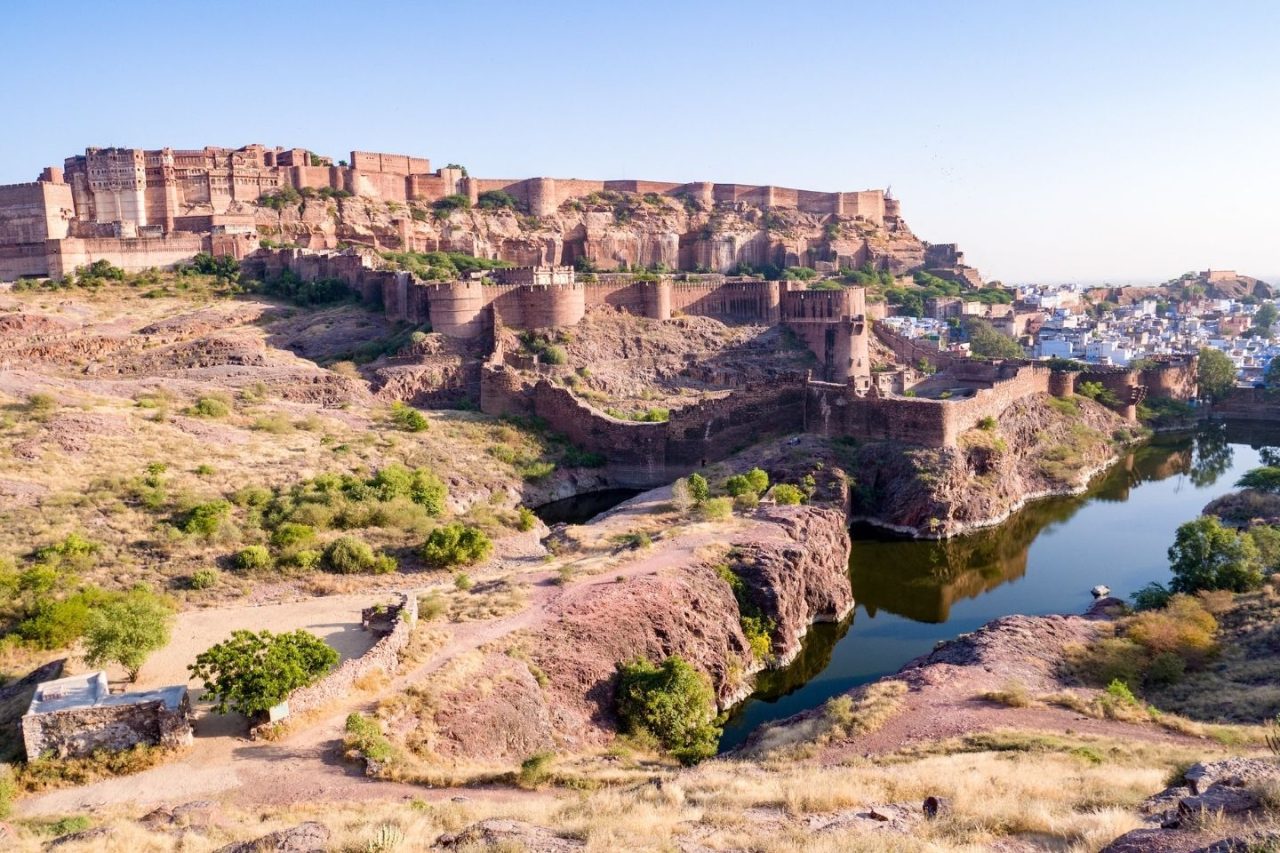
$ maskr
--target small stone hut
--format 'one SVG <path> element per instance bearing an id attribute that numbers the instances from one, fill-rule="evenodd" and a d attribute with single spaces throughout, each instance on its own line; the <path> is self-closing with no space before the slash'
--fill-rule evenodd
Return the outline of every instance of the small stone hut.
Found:
<path id="1" fill-rule="evenodd" d="M 106 672 L 99 671 L 45 682 L 38 685 L 28 710 L 22 719 L 22 733 L 28 761 L 47 754 L 63 757 L 86 756 L 100 750 L 123 751 L 138 744 L 177 746 L 190 744 L 193 738 L 189 694 L 185 684 L 141 692 L 110 694 Z"/>

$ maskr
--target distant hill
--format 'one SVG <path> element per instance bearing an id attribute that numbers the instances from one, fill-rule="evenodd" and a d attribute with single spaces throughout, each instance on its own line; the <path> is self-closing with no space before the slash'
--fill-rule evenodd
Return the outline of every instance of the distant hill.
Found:
<path id="1" fill-rule="evenodd" d="M 1208 270 L 1186 273 L 1159 286 L 1143 287 L 1106 287 L 1089 289 L 1085 294 L 1094 301 L 1107 301 L 1120 305 L 1129 305 L 1146 298 L 1181 300 L 1201 296 L 1216 299 L 1241 299 L 1252 296 L 1257 299 L 1269 299 L 1277 297 L 1277 288 L 1263 280 L 1231 270 Z"/>

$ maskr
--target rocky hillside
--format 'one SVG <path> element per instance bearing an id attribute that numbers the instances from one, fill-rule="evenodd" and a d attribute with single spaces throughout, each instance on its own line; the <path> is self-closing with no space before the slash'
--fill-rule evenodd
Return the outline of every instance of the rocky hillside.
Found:
<path id="1" fill-rule="evenodd" d="M 897 273 L 917 269 L 926 263 L 926 245 L 902 223 L 884 227 L 850 217 L 810 214 L 787 208 L 763 209 L 740 202 L 703 208 L 696 201 L 621 193 L 602 193 L 597 196 L 565 203 L 556 214 L 544 217 L 529 216 L 512 209 L 439 212 L 413 202 L 407 205 L 364 198 L 304 199 L 295 207 L 255 209 L 259 231 L 269 239 L 325 249 L 347 242 L 384 249 L 445 250 L 503 259 L 517 264 L 570 263 L 584 257 L 601 270 L 612 270 L 620 264 L 726 271 L 741 263 L 763 266 L 811 265 L 820 259 L 858 266 L 868 261 Z"/>
<path id="2" fill-rule="evenodd" d="M 1134 434 L 1131 425 L 1105 407 L 1082 397 L 1060 399 L 1041 394 L 1012 404 L 990 429 L 975 428 L 961 436 L 959 448 L 924 449 L 880 441 L 858 447 L 848 465 L 857 474 L 852 496 L 854 516 L 922 537 L 947 536 L 998 523 L 1036 497 L 1082 491 L 1091 477 L 1114 459 L 1116 441 L 1128 441 Z"/>

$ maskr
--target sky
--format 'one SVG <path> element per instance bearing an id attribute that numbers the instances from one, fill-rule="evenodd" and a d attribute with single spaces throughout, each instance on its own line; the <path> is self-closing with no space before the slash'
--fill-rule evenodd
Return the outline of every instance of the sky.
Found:
<path id="1" fill-rule="evenodd" d="M 25 181 L 87 146 L 194 147 L 251 143 L 303 147 L 341 159 L 352 149 L 426 155 L 436 164 L 461 163 L 477 176 L 723 181 L 831 191 L 891 187 L 914 233 L 931 242 L 957 243 L 988 280 L 1134 283 L 1162 281 L 1192 269 L 1225 268 L 1280 280 L 1280 91 L 1279 2 L 988 2 L 981 0 L 874 2 L 537 2 L 345 2 L 133 0 L 127 4 L 0 0 L 0 27 L 6 47 L 0 87 L 0 183 Z"/>

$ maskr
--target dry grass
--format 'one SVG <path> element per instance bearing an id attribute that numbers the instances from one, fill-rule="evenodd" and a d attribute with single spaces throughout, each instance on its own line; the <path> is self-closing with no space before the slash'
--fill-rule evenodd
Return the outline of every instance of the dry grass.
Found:
<path id="1" fill-rule="evenodd" d="M 801 758 L 812 754 L 816 749 L 829 743 L 872 732 L 880 728 L 899 710 L 908 687 L 904 682 L 890 680 L 870 684 L 851 693 L 829 699 L 822 712 L 794 725 L 773 725 L 766 728 L 747 754 L 773 761 Z"/>

